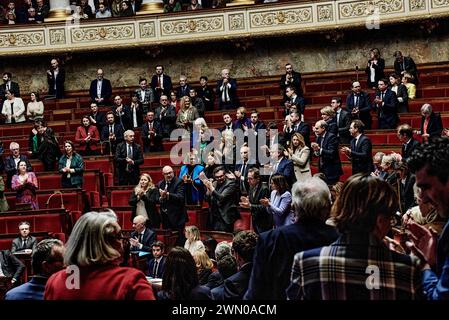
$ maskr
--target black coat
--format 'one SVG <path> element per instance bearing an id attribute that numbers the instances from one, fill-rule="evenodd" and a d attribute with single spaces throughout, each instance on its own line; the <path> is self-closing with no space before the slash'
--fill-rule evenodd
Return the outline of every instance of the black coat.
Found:
<path id="1" fill-rule="evenodd" d="M 211 293 L 214 300 L 242 300 L 244 295 L 247 291 L 252 269 L 254 265 L 250 262 L 243 265 L 238 272 L 226 279 L 225 279 L 223 284 L 218 287 L 211 290 Z"/>
<path id="2" fill-rule="evenodd" d="M 163 226 L 164 229 L 178 229 L 184 226 L 188 219 L 185 204 L 184 192 L 185 188 L 184 184 L 182 180 L 176 177 L 174 177 L 169 184 L 167 190 L 169 193 L 168 199 L 158 199 L 160 206 L 161 213 Z M 164 190 L 166 186 L 166 182 L 167 181 L 163 180 L 158 183 L 158 188 Z"/>
<path id="3" fill-rule="evenodd" d="M 171 133 L 174 129 L 176 126 L 176 111 L 174 107 L 170 105 L 169 104 L 165 110 L 162 110 L 162 106 L 159 106 L 155 111 L 155 118 L 159 123 L 161 127 L 162 133 L 165 137 L 169 137 Z"/>
<path id="4" fill-rule="evenodd" d="M 163 85 L 163 90 L 160 88 L 158 88 L 158 77 L 159 76 L 155 75 L 152 76 L 151 85 L 155 93 L 156 97 L 156 101 L 158 101 L 162 93 L 170 97 L 170 92 L 172 89 L 172 82 L 171 77 L 165 74 L 163 74 L 163 80 L 162 87 Z"/>
<path id="5" fill-rule="evenodd" d="M 240 218 L 240 214 L 237 207 L 238 199 L 238 184 L 233 180 L 227 179 L 223 184 L 218 187 L 215 181 L 214 184 L 215 190 L 210 194 L 206 194 L 205 198 L 209 203 L 210 214 L 212 219 L 215 219 L 214 216 L 220 216 L 221 218 L 226 224 L 231 225 L 238 219 Z"/>
<path id="6" fill-rule="evenodd" d="M 97 112 L 94 116 L 91 112 L 90 115 L 90 117 L 94 119 L 96 121 L 95 125 L 97 128 L 99 133 L 101 134 L 102 132 L 103 127 L 106 125 L 106 118 L 104 113 L 102 112 Z"/>
<path id="7" fill-rule="evenodd" d="M 443 130 L 443 126 L 440 113 L 436 113 L 432 112 L 430 116 L 429 122 L 427 128 L 427 133 L 429 134 L 430 138 L 433 137 L 440 137 Z M 422 117 L 421 122 L 421 133 L 424 133 L 423 129 L 424 127 L 425 117 Z"/>
<path id="8" fill-rule="evenodd" d="M 399 75 L 404 71 L 405 71 L 410 74 L 414 77 L 414 83 L 418 85 L 417 69 L 416 65 L 414 61 L 411 57 L 403 57 L 403 61 L 402 63 L 395 60 L 394 65 L 395 73 Z"/>
<path id="9" fill-rule="evenodd" d="M 317 140 L 318 145 L 321 145 L 321 153 L 319 161 L 319 171 L 325 174 L 326 177 L 329 183 L 330 182 L 338 181 L 340 176 L 343 174 L 339 153 L 339 145 L 337 136 L 326 131 L 323 142 L 321 144 L 322 137 L 319 137 Z"/>
<path id="10" fill-rule="evenodd" d="M 402 147 L 402 151 L 401 153 L 403 160 L 405 160 L 410 157 L 410 156 L 414 150 L 420 143 L 416 140 L 412 138 L 409 143 L 405 145 L 403 143 Z"/>
<path id="11" fill-rule="evenodd" d="M 160 228 L 161 218 L 156 206 L 159 196 L 159 192 L 157 188 L 149 189 L 142 195 L 141 199 L 144 203 L 145 207 L 148 217 L 149 221 L 147 226 L 151 228 Z M 136 215 L 136 211 L 138 200 L 136 195 L 133 190 L 129 200 L 129 204 L 132 208 L 132 212 L 131 221 L 133 220 Z"/>
<path id="12" fill-rule="evenodd" d="M 112 88 L 110 80 L 106 79 L 102 79 L 101 95 L 101 99 L 102 97 L 104 99 L 103 104 L 108 104 L 112 95 Z M 98 98 L 97 91 L 97 85 L 98 79 L 94 79 L 96 80 L 92 80 L 89 91 L 89 94 L 93 102 L 94 100 L 95 102 L 95 98 Z"/>
<path id="13" fill-rule="evenodd" d="M 153 126 L 154 135 L 150 138 L 147 136 L 151 135 L 149 133 L 149 124 L 147 121 L 142 127 L 142 131 L 141 135 L 145 153 L 150 152 L 156 152 L 161 151 L 163 150 L 162 141 L 163 134 L 161 126 L 159 122 L 154 120 L 152 124 Z"/>
<path id="14" fill-rule="evenodd" d="M 369 138 L 362 134 L 359 138 L 358 142 L 356 147 L 355 143 L 356 139 L 355 138 L 351 140 L 351 151 L 352 173 L 353 175 L 357 173 L 369 173 L 373 171 L 372 150 L 372 144 Z"/>
<path id="15" fill-rule="evenodd" d="M 52 95 L 59 99 L 64 97 L 64 93 L 65 71 L 63 68 L 59 67 L 59 70 L 57 75 L 55 78 L 54 71 L 55 70 L 50 70 L 51 74 L 51 75 L 47 73 L 47 80 L 49 88 L 49 95 Z M 56 85 L 56 90 L 55 87 L 55 83 Z"/>
<path id="16" fill-rule="evenodd" d="M 237 96 L 237 82 L 234 78 L 229 78 L 229 82 L 227 82 L 231 85 L 228 91 L 229 98 L 230 100 L 226 104 L 231 105 L 235 108 L 239 106 L 239 102 Z M 216 92 L 218 103 L 218 105 L 219 109 L 223 109 L 225 104 L 225 103 L 222 99 L 222 93 L 221 88 L 223 85 L 223 80 L 218 80 L 217 83 L 216 88 Z"/>
<path id="17" fill-rule="evenodd" d="M 142 165 L 144 161 L 141 146 L 135 143 L 132 144 L 132 159 L 134 160 L 134 164 L 127 164 L 126 160 L 127 156 L 127 142 L 123 142 L 118 145 L 116 150 L 115 157 L 117 172 L 119 180 L 119 184 L 124 184 L 125 181 L 127 181 L 134 185 L 133 181 L 138 181 L 140 174 L 140 165 Z"/>
<path id="18" fill-rule="evenodd" d="M 290 82 L 286 83 L 286 74 L 282 75 L 280 81 L 280 87 L 283 91 L 284 95 L 284 101 L 289 99 L 288 98 L 285 94 L 286 89 L 289 85 L 295 88 L 295 92 L 300 96 L 304 96 L 303 95 L 301 84 L 302 79 L 300 73 L 295 71 L 292 71 L 292 79 Z"/>
<path id="19" fill-rule="evenodd" d="M 20 281 L 22 275 L 25 270 L 25 265 L 8 250 L 0 250 L 0 264 L 3 272 L 6 277 L 10 277 L 14 279 L 16 279 L 16 281 Z"/>
<path id="20" fill-rule="evenodd" d="M 260 234 L 262 232 L 270 230 L 273 228 L 273 214 L 269 213 L 266 207 L 260 204 L 260 200 L 264 198 L 270 198 L 270 192 L 267 186 L 260 183 L 254 189 L 250 188 L 248 195 L 249 201 L 251 205 L 250 209 L 251 213 L 252 223 L 256 232 Z"/>
<path id="21" fill-rule="evenodd" d="M 352 120 L 351 114 L 347 111 L 342 109 L 340 111 L 340 115 L 338 121 L 337 120 L 337 114 L 335 117 L 337 124 L 338 130 L 339 142 L 342 144 L 349 144 L 351 137 L 349 132 L 349 128 Z"/>
<path id="22" fill-rule="evenodd" d="M 373 64 L 373 67 L 375 71 L 375 81 L 371 82 L 370 78 L 371 70 L 368 64 L 366 68 L 365 72 L 367 75 L 367 81 L 368 87 L 375 87 L 377 88 L 379 80 L 385 78 L 384 70 L 385 66 L 385 61 L 383 58 L 379 58 L 378 60 L 377 58 L 377 64 Z M 371 60 L 369 60 L 368 63 L 369 65 Z"/>
<path id="23" fill-rule="evenodd" d="M 26 249 L 29 249 L 34 250 L 37 244 L 38 243 L 36 238 L 30 235 L 29 235 L 27 240 L 25 248 L 22 247 L 23 242 L 22 237 L 15 238 L 12 242 L 12 244 L 11 253 L 12 253 Z"/>
<path id="24" fill-rule="evenodd" d="M 157 240 L 156 237 L 156 232 L 147 227 L 146 227 L 143 235 L 141 244 L 143 245 L 141 249 L 137 249 L 140 251 L 148 252 L 152 252 L 152 250 L 151 245 Z M 130 234 L 131 238 L 134 238 L 139 239 L 139 234 L 135 231 Z M 133 249 L 133 247 L 130 248 Z"/>
<path id="25" fill-rule="evenodd" d="M 398 112 L 398 107 L 396 93 L 390 89 L 386 89 L 384 92 L 383 103 L 376 104 L 375 102 L 373 105 L 373 109 L 377 110 L 378 113 L 379 129 L 396 129 L 397 125 L 399 121 Z M 380 98 L 382 93 L 378 90 L 376 93 L 376 97 Z"/>
<path id="26" fill-rule="evenodd" d="M 153 258 L 150 259 L 148 263 L 148 274 L 150 277 L 157 278 L 162 278 L 164 272 L 166 257 L 164 256 L 162 256 L 157 269 L 156 274 L 153 274 L 154 270 L 155 259 Z"/>
<path id="27" fill-rule="evenodd" d="M 371 125 L 372 121 L 371 112 L 372 107 L 370 97 L 368 93 L 362 92 L 359 94 L 357 99 L 355 99 L 355 95 L 353 92 L 347 95 L 346 102 L 346 109 L 351 113 L 352 119 L 360 119 L 364 124 L 366 129 L 371 129 Z M 359 108 L 359 115 L 352 114 L 352 113 L 355 108 Z"/>

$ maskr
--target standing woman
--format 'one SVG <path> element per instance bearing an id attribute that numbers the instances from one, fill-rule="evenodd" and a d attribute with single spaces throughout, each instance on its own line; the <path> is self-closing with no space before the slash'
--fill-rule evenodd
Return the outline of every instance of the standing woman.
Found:
<path id="1" fill-rule="evenodd" d="M 306 146 L 303 136 L 299 133 L 294 133 L 291 138 L 290 147 L 286 150 L 288 158 L 293 162 L 296 181 L 303 181 L 311 177 L 310 162 L 310 148 Z"/>
<path id="2" fill-rule="evenodd" d="M 31 204 L 32 209 L 35 210 L 39 209 L 36 197 L 36 189 L 38 189 L 38 181 L 34 172 L 27 172 L 27 163 L 22 160 L 18 162 L 18 174 L 14 175 L 11 183 L 12 189 L 16 191 L 16 198 L 18 202 L 22 204 L 27 203 Z"/>
<path id="3" fill-rule="evenodd" d="M 57 138 L 55 136 L 54 132 L 51 128 L 45 127 L 41 123 L 38 128 L 38 131 L 40 135 L 40 143 L 38 143 L 38 151 L 37 153 L 39 158 L 42 162 L 44 166 L 44 171 L 54 171 L 55 165 L 58 160 L 62 155 Z"/>
<path id="4" fill-rule="evenodd" d="M 391 90 L 395 92 L 397 97 L 398 103 L 398 112 L 403 113 L 408 112 L 408 91 L 406 86 L 402 84 L 401 80 L 401 76 L 394 73 L 389 76 L 390 88 Z"/>
<path id="5" fill-rule="evenodd" d="M 42 101 L 40 100 L 39 95 L 37 92 L 31 92 L 30 97 L 30 101 L 27 105 L 27 116 L 30 121 L 34 121 L 40 118 L 43 118 L 44 110 L 44 106 Z"/>
<path id="6" fill-rule="evenodd" d="M 281 175 L 277 174 L 271 178 L 271 192 L 270 201 L 266 198 L 261 199 L 260 203 L 266 207 L 269 213 L 273 214 L 274 223 L 276 228 L 283 226 L 293 224 L 293 213 L 291 209 L 292 198 L 291 194 L 288 190 L 288 185 L 285 177 Z"/>
<path id="7" fill-rule="evenodd" d="M 98 130 L 96 126 L 91 124 L 90 117 L 87 115 L 82 117 L 81 125 L 77 129 L 75 137 L 75 142 L 79 143 L 79 154 L 82 156 L 90 156 L 99 155 L 99 150 L 98 152 L 99 146 L 100 136 Z"/>
<path id="8" fill-rule="evenodd" d="M 370 58 L 368 61 L 365 71 L 368 77 L 367 82 L 367 86 L 373 89 L 377 89 L 378 81 L 381 79 L 385 78 L 384 70 L 385 66 L 385 60 L 382 58 L 380 58 L 380 52 L 378 48 L 374 48 L 370 50 Z"/>
<path id="9" fill-rule="evenodd" d="M 185 164 L 180 168 L 179 178 L 183 180 L 185 188 L 185 205 L 201 205 L 203 201 L 204 195 L 204 187 L 198 175 L 205 169 L 202 165 L 198 163 L 198 158 L 194 152 L 190 152 L 186 154 Z"/>
<path id="10" fill-rule="evenodd" d="M 132 213 L 131 220 L 133 220 L 135 216 L 140 215 L 146 218 L 147 223 L 146 227 L 156 229 L 160 227 L 161 218 L 157 209 L 156 204 L 159 197 L 159 192 L 153 183 L 150 174 L 145 173 L 140 176 L 139 184 L 135 187 L 133 192 L 130 197 L 129 204 L 132 208 Z"/>
<path id="11" fill-rule="evenodd" d="M 196 119 L 200 117 L 197 110 L 191 103 L 190 97 L 186 96 L 185 96 L 180 99 L 181 101 L 181 108 L 178 113 L 176 123 L 177 127 L 181 129 L 185 129 L 189 133 L 190 137 L 191 137 L 193 130 L 193 124 Z"/>
<path id="12" fill-rule="evenodd" d="M 83 181 L 84 163 L 83 158 L 77 153 L 75 151 L 73 142 L 69 140 L 64 142 L 64 150 L 65 152 L 62 156 L 59 161 L 58 170 L 62 175 L 61 184 L 62 188 L 82 188 Z"/>

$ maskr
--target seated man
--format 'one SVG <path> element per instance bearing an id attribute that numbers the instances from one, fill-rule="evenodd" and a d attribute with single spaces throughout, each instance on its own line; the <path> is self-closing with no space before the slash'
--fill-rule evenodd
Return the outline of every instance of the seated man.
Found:
<path id="1" fill-rule="evenodd" d="M 44 300 L 44 296 L 45 286 L 48 279 L 52 274 L 62 269 L 63 267 L 63 259 L 64 247 L 62 242 L 57 239 L 45 239 L 38 243 L 33 253 L 32 260 L 32 266 L 34 275 L 30 281 L 7 292 L 4 300 Z"/>
<path id="2" fill-rule="evenodd" d="M 35 249 L 37 243 L 37 239 L 29 234 L 30 232 L 30 223 L 28 222 L 20 222 L 19 227 L 20 237 L 17 238 L 13 240 L 12 245 L 11 253 L 14 253 L 18 251 L 23 251 L 26 253 L 32 253 Z"/>
<path id="3" fill-rule="evenodd" d="M 11 278 L 11 285 L 15 286 L 13 285 L 20 283 L 22 275 L 25 270 L 25 265 L 8 250 L 0 250 L 0 278 L 6 277 L 7 278 Z"/>
<path id="4" fill-rule="evenodd" d="M 166 258 L 164 255 L 164 250 L 165 246 L 163 242 L 159 241 L 157 241 L 152 244 L 152 250 L 153 258 L 149 260 L 148 264 L 149 268 L 149 270 L 148 275 L 153 278 L 162 278 L 162 277 L 164 270 Z"/>
<path id="5" fill-rule="evenodd" d="M 133 220 L 133 226 L 134 230 L 131 234 L 130 243 L 131 247 L 131 251 L 138 251 L 151 252 L 151 246 L 156 240 L 156 233 L 149 228 L 145 228 L 147 220 L 143 215 L 137 215 Z"/>

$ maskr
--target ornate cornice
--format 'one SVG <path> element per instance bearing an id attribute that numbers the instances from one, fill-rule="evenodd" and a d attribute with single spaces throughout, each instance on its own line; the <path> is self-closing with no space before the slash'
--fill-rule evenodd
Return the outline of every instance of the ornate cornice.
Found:
<path id="1" fill-rule="evenodd" d="M 33 55 L 49 53 L 64 52 L 89 51 L 131 47 L 148 47 L 190 42 L 214 41 L 239 38 L 287 35 L 365 27 L 369 29 L 380 27 L 384 24 L 400 23 L 425 19 L 432 17 L 449 17 L 449 0 L 368 0 L 364 1 L 346 0 L 327 1 L 320 0 L 311 2 L 297 1 L 266 5 L 258 5 L 174 14 L 139 15 L 132 18 L 107 20 L 97 19 L 75 24 L 70 22 L 52 23 L 30 26 L 0 27 L 0 56 L 15 55 Z"/>

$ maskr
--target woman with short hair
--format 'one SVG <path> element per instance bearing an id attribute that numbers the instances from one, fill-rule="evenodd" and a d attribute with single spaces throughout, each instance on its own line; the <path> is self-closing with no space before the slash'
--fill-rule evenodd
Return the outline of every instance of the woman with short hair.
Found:
<path id="1" fill-rule="evenodd" d="M 58 171 L 62 174 L 61 179 L 61 184 L 62 188 L 82 188 L 83 182 L 84 162 L 82 157 L 77 153 L 75 151 L 74 143 L 67 139 L 64 143 L 64 152 L 63 156 L 59 159 L 58 166 Z"/>
<path id="2" fill-rule="evenodd" d="M 286 179 L 283 175 L 277 174 L 271 178 L 270 187 L 271 185 L 271 193 L 270 200 L 264 198 L 260 200 L 261 204 L 265 206 L 269 213 L 273 214 L 274 223 L 276 228 L 283 226 L 292 224 L 294 217 L 293 212 L 291 209 L 292 198 L 291 194 L 288 190 L 288 184 Z"/>

